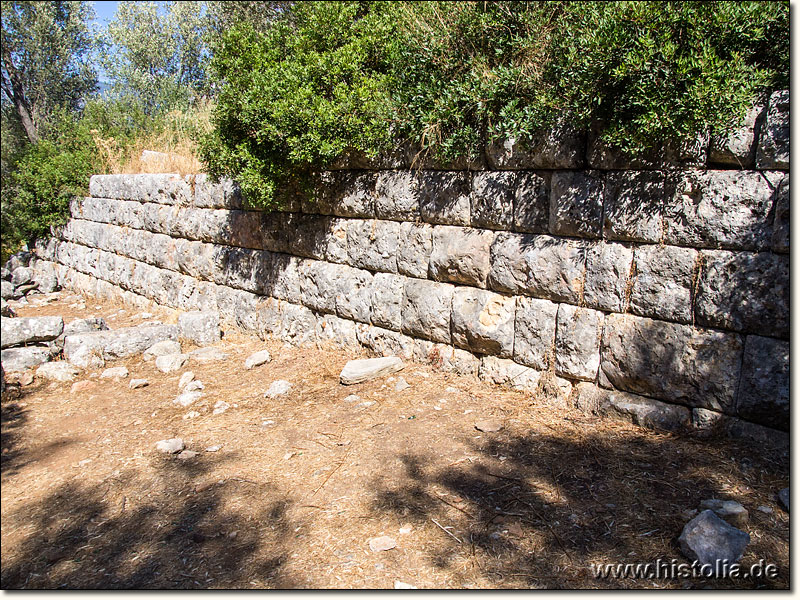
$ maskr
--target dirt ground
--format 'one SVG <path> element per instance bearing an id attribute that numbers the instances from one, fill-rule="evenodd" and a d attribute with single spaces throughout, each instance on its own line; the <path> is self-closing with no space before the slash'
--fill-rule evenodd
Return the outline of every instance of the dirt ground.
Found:
<path id="1" fill-rule="evenodd" d="M 72 384 L 36 379 L 2 401 L 2 588 L 393 588 L 399 583 L 427 588 L 787 588 L 789 584 L 789 518 L 776 501 L 775 492 L 788 485 L 788 459 L 767 449 L 723 440 L 703 440 L 661 433 L 548 405 L 544 400 L 408 362 L 401 373 L 353 386 L 339 385 L 338 376 L 346 361 L 360 355 L 335 349 L 291 348 L 228 330 L 218 346 L 230 355 L 225 361 L 190 364 L 177 373 L 163 374 L 139 356 L 106 365 L 128 367 L 129 379 L 100 380 L 97 373 L 84 372 L 76 381 L 90 381 L 89 387 L 71 393 Z M 741 563 L 748 566 L 762 559 L 778 566 L 778 579 L 595 579 L 591 563 L 684 561 L 676 541 L 693 508 L 706 498 L 736 499 L 748 509 L 750 542 Z M 35 302 L 17 309 L 17 315 L 103 316 L 112 329 L 157 319 L 175 322 L 175 315 L 153 310 L 151 318 L 134 309 L 64 292 L 52 302 Z M 187 409 L 173 404 L 181 374 L 189 369 L 205 384 L 204 397 Z M 156 441 L 179 436 L 198 455 L 187 460 L 157 452 Z M 278 378 L 293 382 L 289 397 L 278 400 L 265 399 L 264 392 Z M 242 367 L 246 356 L 267 347 L 274 360 L 249 372 Z M 391 535 L 397 547 L 373 553 L 369 539 Z M 496 433 L 479 432 L 474 425 L 485 418 L 499 421 L 504 427 Z M 149 386 L 131 391 L 129 378 L 148 378 Z M 218 399 L 232 405 L 224 414 L 211 414 Z M 411 385 L 403 392 L 394 391 L 398 375 Z"/>

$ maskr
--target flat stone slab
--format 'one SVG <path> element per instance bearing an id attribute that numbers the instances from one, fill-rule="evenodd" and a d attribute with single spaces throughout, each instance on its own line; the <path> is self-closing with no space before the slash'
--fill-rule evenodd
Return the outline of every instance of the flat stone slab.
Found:
<path id="1" fill-rule="evenodd" d="M 42 364 L 36 371 L 36 376 L 53 381 L 66 382 L 73 381 L 79 374 L 80 370 L 66 361 L 57 361 Z"/>
<path id="2" fill-rule="evenodd" d="M 189 358 L 189 354 L 173 354 L 175 355 L 158 356 L 155 361 L 155 365 L 158 370 L 164 373 L 170 373 L 179 370 L 185 365 Z"/>
<path id="3" fill-rule="evenodd" d="M 729 564 L 738 562 L 750 540 L 750 535 L 732 526 L 721 519 L 711 510 L 707 509 L 703 511 L 685 526 L 678 540 L 683 554 L 691 560 L 697 560 L 704 565 L 710 565 L 716 569 L 719 561 L 725 561 Z"/>
<path id="4" fill-rule="evenodd" d="M 78 366 L 86 366 L 81 364 L 89 354 L 93 354 L 104 360 L 127 357 L 142 352 L 162 340 L 178 340 L 178 327 L 173 325 L 154 325 L 81 333 L 67 336 L 64 341 L 64 355 L 67 360 Z"/>
<path id="5" fill-rule="evenodd" d="M 30 346 L 32 347 L 14 348 L 3 349 L 0 355 L 0 361 L 5 372 L 19 372 L 24 371 L 32 367 L 40 365 L 48 361 L 50 357 L 50 352 L 48 348 Z"/>
<path id="6" fill-rule="evenodd" d="M 270 353 L 266 350 L 262 350 L 252 354 L 245 361 L 245 369 L 251 369 L 271 361 Z"/>
<path id="7" fill-rule="evenodd" d="M 345 366 L 340 375 L 340 382 L 345 385 L 350 385 L 364 382 L 385 375 L 399 371 L 403 369 L 405 365 L 401 359 L 397 357 L 382 357 L 380 358 L 353 360 L 349 361 Z"/>
<path id="8" fill-rule="evenodd" d="M 3 349 L 19 345 L 54 340 L 60 335 L 64 328 L 63 318 L 59 316 L 49 316 L 47 317 L 0 317 L 0 345 Z"/>
<path id="9" fill-rule="evenodd" d="M 701 508 L 712 510 L 716 515 L 737 527 L 743 527 L 749 522 L 749 514 L 743 505 L 738 502 L 731 500 L 708 499 L 701 502 Z"/>

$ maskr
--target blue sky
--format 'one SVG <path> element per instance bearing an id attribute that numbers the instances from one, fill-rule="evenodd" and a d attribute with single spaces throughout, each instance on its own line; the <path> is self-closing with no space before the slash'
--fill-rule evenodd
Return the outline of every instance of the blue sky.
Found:
<path id="1" fill-rule="evenodd" d="M 117 1 L 94 1 L 94 8 L 96 15 L 95 24 L 102 26 L 107 25 L 114 15 L 116 11 L 118 3 Z"/>

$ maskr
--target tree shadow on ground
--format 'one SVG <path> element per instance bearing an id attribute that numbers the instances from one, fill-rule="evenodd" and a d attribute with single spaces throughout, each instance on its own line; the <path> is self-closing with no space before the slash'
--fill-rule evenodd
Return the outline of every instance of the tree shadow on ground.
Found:
<path id="1" fill-rule="evenodd" d="M 788 542 L 788 532 L 753 509 L 756 498 L 742 498 L 742 490 L 779 489 L 788 479 L 788 461 L 755 457 L 744 446 L 710 450 L 707 443 L 674 436 L 631 432 L 615 435 L 581 432 L 579 422 L 572 436 L 531 434 L 522 437 L 500 433 L 467 440 L 475 459 L 446 467 L 430 467 L 426 456 L 403 455 L 407 482 L 394 487 L 376 486 L 374 510 L 391 511 L 421 527 L 434 523 L 441 532 L 438 548 L 428 556 L 431 564 L 456 576 L 462 562 L 476 563 L 491 585 L 499 587 L 591 588 L 652 587 L 653 581 L 593 578 L 591 563 L 687 561 L 680 553 L 677 538 L 690 517 L 686 511 L 698 508 L 702 500 L 710 498 L 737 499 L 750 507 L 752 541 L 741 563 L 748 564 L 763 558 L 778 564 L 780 579 L 739 582 L 711 580 L 659 580 L 659 587 L 788 587 L 788 552 L 776 551 L 774 535 Z"/>
<path id="2" fill-rule="evenodd" d="M 4 518 L 4 528 L 30 530 L 11 556 L 4 555 L 2 570 L 2 589 L 136 589 L 178 589 L 246 587 L 294 588 L 296 583 L 280 572 L 290 553 L 288 542 L 295 527 L 285 516 L 291 503 L 274 487 L 238 479 L 221 480 L 203 487 L 193 482 L 225 459 L 219 458 L 196 461 L 157 457 L 153 460 L 157 475 L 150 481 L 140 479 L 132 469 L 90 485 L 68 481 L 36 502 L 27 504 Z M 244 517 L 231 504 L 231 499 L 256 495 L 261 508 L 256 516 Z"/>

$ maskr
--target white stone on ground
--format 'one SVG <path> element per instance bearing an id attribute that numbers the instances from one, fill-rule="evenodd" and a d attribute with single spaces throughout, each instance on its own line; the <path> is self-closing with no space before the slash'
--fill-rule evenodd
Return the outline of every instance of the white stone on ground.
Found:
<path id="1" fill-rule="evenodd" d="M 100 377 L 101 379 L 116 378 L 128 378 L 129 372 L 127 368 L 123 366 L 119 366 L 106 369 L 101 373 Z"/>
<path id="2" fill-rule="evenodd" d="M 200 391 L 204 389 L 204 383 L 198 380 L 194 380 L 188 383 L 187 383 L 185 387 L 183 388 L 184 392 Z"/>
<path id="3" fill-rule="evenodd" d="M 170 373 L 178 370 L 184 366 L 188 359 L 188 355 L 184 354 L 174 354 L 172 355 L 160 356 L 156 358 L 155 365 L 158 370 L 164 373 Z"/>
<path id="4" fill-rule="evenodd" d="M 271 361 L 271 356 L 267 350 L 261 350 L 249 356 L 245 361 L 245 368 L 249 370 L 253 368 L 269 362 Z"/>
<path id="5" fill-rule="evenodd" d="M 381 357 L 379 358 L 353 360 L 349 361 L 345 366 L 340 375 L 340 382 L 345 385 L 350 385 L 359 383 L 402 370 L 405 367 L 403 361 L 397 357 Z"/>
<path id="6" fill-rule="evenodd" d="M 137 389 L 145 387 L 149 385 L 149 381 L 146 379 L 131 379 L 129 386 L 130 389 Z"/>
<path id="7" fill-rule="evenodd" d="M 222 400 L 218 400 L 214 406 L 213 414 L 215 415 L 223 413 L 230 408 L 230 404 Z"/>
<path id="8" fill-rule="evenodd" d="M 267 391 L 265 392 L 264 397 L 269 398 L 276 398 L 288 395 L 292 387 L 291 383 L 285 380 L 277 380 L 272 383 Z"/>
<path id="9" fill-rule="evenodd" d="M 183 373 L 179 381 L 179 388 L 182 389 L 189 383 L 194 379 L 194 374 L 192 371 L 188 371 Z"/>
<path id="10" fill-rule="evenodd" d="M 179 405 L 183 407 L 188 407 L 196 401 L 202 396 L 202 392 L 198 391 L 191 392 L 185 392 L 181 394 L 173 400 L 174 403 Z"/>
<path id="11" fill-rule="evenodd" d="M 162 440 L 156 443 L 156 449 L 164 453 L 174 454 L 179 452 L 183 450 L 185 446 L 183 440 L 180 438 L 172 438 L 168 439 Z"/>
<path id="12" fill-rule="evenodd" d="M 42 378 L 55 381 L 66 382 L 74 380 L 80 372 L 78 368 L 66 361 L 58 361 L 56 362 L 46 363 L 37 368 L 36 375 Z"/>
<path id="13" fill-rule="evenodd" d="M 179 354 L 181 353 L 181 347 L 179 342 L 171 340 L 165 340 L 156 343 L 143 352 L 143 360 L 149 361 L 160 356 L 165 356 Z"/>

